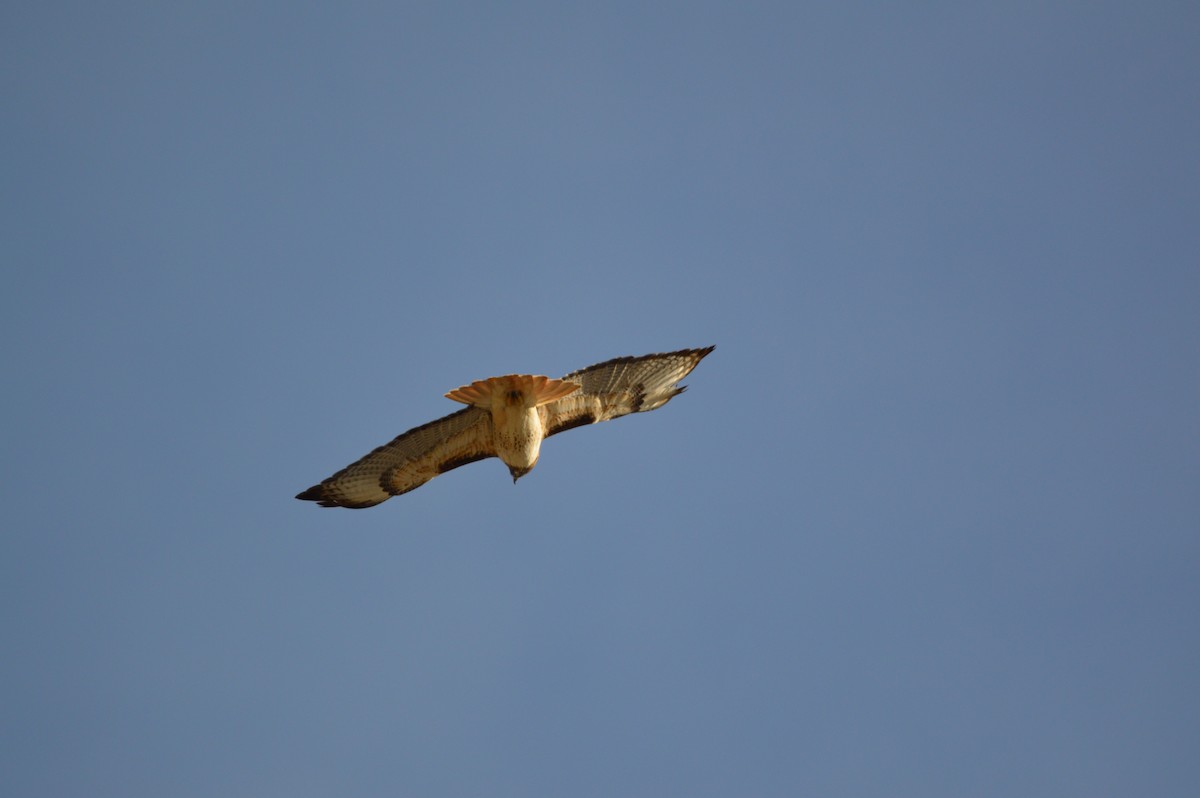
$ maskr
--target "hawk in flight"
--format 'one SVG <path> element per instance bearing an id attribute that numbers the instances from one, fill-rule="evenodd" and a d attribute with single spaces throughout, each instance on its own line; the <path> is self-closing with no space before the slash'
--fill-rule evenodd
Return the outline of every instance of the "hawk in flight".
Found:
<path id="1" fill-rule="evenodd" d="M 446 397 L 469 406 L 457 412 L 409 430 L 316 485 L 297 495 L 297 499 L 317 502 L 324 507 L 367 508 L 414 489 L 442 473 L 485 458 L 499 457 L 507 466 L 515 482 L 536 465 L 542 440 L 565 430 L 659 408 L 686 388 L 678 385 L 714 347 L 634 357 L 620 357 L 567 374 L 559 380 L 539 375 L 514 374 L 477 381 L 447 393 Z"/>

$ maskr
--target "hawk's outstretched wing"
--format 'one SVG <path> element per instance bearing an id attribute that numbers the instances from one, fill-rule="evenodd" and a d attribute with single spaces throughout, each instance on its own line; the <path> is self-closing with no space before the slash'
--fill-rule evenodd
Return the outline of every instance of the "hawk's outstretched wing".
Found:
<path id="1" fill-rule="evenodd" d="M 494 456 L 491 415 L 486 411 L 475 407 L 469 407 L 452 414 L 409 430 L 318 484 L 297 495 L 298 499 L 314 501 L 325 507 L 365 508 L 378 504 L 393 496 L 411 491 L 440 474 L 466 464 Z"/>
<path id="2" fill-rule="evenodd" d="M 709 347 L 635 357 L 620 357 L 567 374 L 561 380 L 580 384 L 580 390 L 568 396 L 539 407 L 546 437 L 576 427 L 608 420 L 632 413 L 654 410 L 685 390 L 685 386 L 677 386 L 714 347 Z"/>

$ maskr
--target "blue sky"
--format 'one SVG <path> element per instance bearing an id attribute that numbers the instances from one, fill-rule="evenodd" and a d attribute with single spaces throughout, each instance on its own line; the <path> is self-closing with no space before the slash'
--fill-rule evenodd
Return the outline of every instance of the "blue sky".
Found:
<path id="1" fill-rule="evenodd" d="M 1189 3 L 339 3 L 61 3 L 11 4 L 1 14 L 4 288 L 0 295 L 4 414 L 0 778 L 8 795 L 1012 796 L 1195 795 L 1200 776 L 1200 413 L 1200 55 L 1200 13 Z M 558 375 L 613 356 L 717 344 L 688 381 L 692 390 L 662 410 L 556 437 L 516 488 L 498 460 L 471 465 L 370 511 L 321 510 L 292 496 L 405 429 L 455 409 L 441 394 L 472 379 L 517 371 Z"/>

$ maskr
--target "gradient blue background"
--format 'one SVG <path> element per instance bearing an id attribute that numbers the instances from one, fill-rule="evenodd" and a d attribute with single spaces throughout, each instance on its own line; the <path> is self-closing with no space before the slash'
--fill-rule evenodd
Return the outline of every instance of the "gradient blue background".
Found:
<path id="1" fill-rule="evenodd" d="M 1200 784 L 1200 10 L 1187 2 L 825 3 L 16 3 L 0 12 L 3 288 L 0 294 L 3 528 L 0 789 L 11 796 L 795 796 L 1196 796 Z M 498 460 L 472 465 L 371 511 L 322 510 L 291 496 L 404 430 L 455 409 L 441 393 L 476 378 L 519 370 L 557 375 L 612 356 L 717 344 L 668 408 L 552 439 L 535 471 L 514 487 Z"/>

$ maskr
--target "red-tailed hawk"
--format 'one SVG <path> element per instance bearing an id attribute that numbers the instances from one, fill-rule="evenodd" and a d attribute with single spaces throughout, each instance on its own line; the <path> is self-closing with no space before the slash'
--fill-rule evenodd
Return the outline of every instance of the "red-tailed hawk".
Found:
<path id="1" fill-rule="evenodd" d="M 300 500 L 315 501 L 326 507 L 366 508 L 414 489 L 442 473 L 485 458 L 498 457 L 509 467 L 514 483 L 536 465 L 543 439 L 568 429 L 659 408 L 686 388 L 678 385 L 714 347 L 640 356 L 620 357 L 553 379 L 545 376 L 514 374 L 477 381 L 445 394 L 469 407 L 410 430 L 295 497 Z"/>

